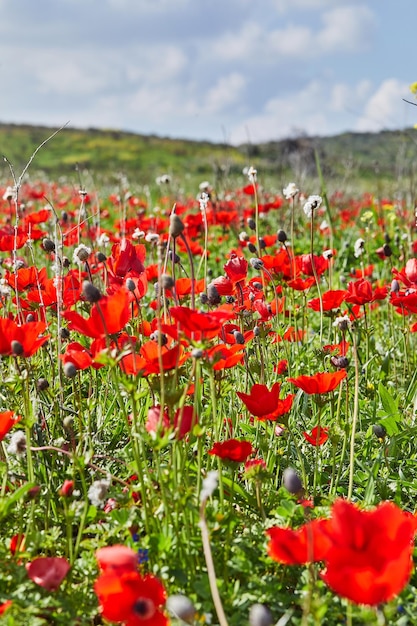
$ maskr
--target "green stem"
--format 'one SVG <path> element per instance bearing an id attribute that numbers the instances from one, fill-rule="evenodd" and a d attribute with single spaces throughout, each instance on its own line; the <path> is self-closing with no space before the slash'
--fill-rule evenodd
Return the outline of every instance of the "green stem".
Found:
<path id="1" fill-rule="evenodd" d="M 349 482 L 347 499 L 351 501 L 353 489 L 354 468 L 355 452 L 355 442 L 356 430 L 359 412 L 359 361 L 357 351 L 356 334 L 353 334 L 353 350 L 355 371 L 354 392 L 354 400 L 353 419 L 351 431 L 350 453 L 349 470 Z"/>

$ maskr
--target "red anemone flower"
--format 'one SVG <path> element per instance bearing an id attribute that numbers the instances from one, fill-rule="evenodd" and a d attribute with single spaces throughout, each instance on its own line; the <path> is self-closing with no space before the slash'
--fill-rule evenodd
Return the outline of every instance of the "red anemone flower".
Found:
<path id="1" fill-rule="evenodd" d="M 388 291 L 388 287 L 377 287 L 374 291 L 372 288 L 372 284 L 367 280 L 362 278 L 354 282 L 350 282 L 347 287 L 347 295 L 344 302 L 360 305 L 362 305 L 379 300 L 384 299 L 387 295 Z"/>
<path id="2" fill-rule="evenodd" d="M 30 357 L 49 339 L 49 335 L 41 335 L 46 329 L 46 325 L 43 321 L 33 322 L 29 322 L 19 325 L 15 321 L 8 318 L 0 318 L 0 354 L 5 355 L 10 355 L 26 357 Z"/>
<path id="3" fill-rule="evenodd" d="M 315 426 L 312 430 L 310 435 L 304 431 L 303 434 L 304 438 L 311 444 L 316 447 L 324 444 L 328 439 L 328 428 L 319 426 Z"/>
<path id="4" fill-rule="evenodd" d="M 314 266 L 317 275 L 321 275 L 328 269 L 329 263 L 327 259 L 322 256 L 318 256 L 309 254 L 305 254 L 300 256 L 295 257 L 299 270 L 303 273 L 308 276 L 314 276 L 313 263 L 314 261 Z"/>
<path id="5" fill-rule="evenodd" d="M 15 250 L 20 249 L 24 246 L 28 238 L 27 234 L 21 232 L 14 235 L 8 234 L 4 234 L 0 232 L 0 251 L 11 251 Z"/>
<path id="6" fill-rule="evenodd" d="M 129 272 L 133 273 L 136 277 L 146 270 L 143 264 L 146 254 L 145 245 L 141 244 L 134 246 L 128 239 L 124 239 L 119 243 L 114 244 L 111 251 L 111 255 L 108 257 L 107 262 L 108 269 L 112 276 L 119 279 L 124 277 Z"/>
<path id="7" fill-rule="evenodd" d="M 9 609 L 13 602 L 12 601 L 12 600 L 8 600 L 1 604 L 0 605 L 0 616 L 1 616 Z"/>
<path id="8" fill-rule="evenodd" d="M 289 378 L 287 380 L 303 390 L 306 394 L 323 394 L 334 390 L 347 375 L 347 372 L 344 368 L 338 371 L 329 373 L 325 372 L 315 374 L 311 376 L 303 375 L 296 378 Z"/>
<path id="9" fill-rule="evenodd" d="M 237 394 L 252 415 L 263 421 L 268 420 L 275 421 L 280 417 L 284 415 L 290 411 L 293 403 L 294 395 L 290 394 L 284 399 L 279 399 L 280 389 L 280 384 L 276 381 L 269 392 L 267 385 L 259 384 L 254 384 L 251 389 L 250 394 L 246 394 L 242 392 L 237 392 Z"/>
<path id="10" fill-rule="evenodd" d="M 248 263 L 244 257 L 240 257 L 233 253 L 232 252 L 230 258 L 224 266 L 224 269 L 227 276 L 233 283 L 236 283 L 242 281 L 247 277 L 248 267 Z"/>
<path id="11" fill-rule="evenodd" d="M 78 370 L 83 370 L 89 368 L 93 363 L 93 359 L 88 349 L 77 342 L 72 342 L 67 345 L 65 353 L 58 356 L 64 365 L 69 362 L 74 364 Z"/>
<path id="12" fill-rule="evenodd" d="M 129 303 L 129 292 L 123 287 L 110 296 L 103 296 L 92 308 L 90 317 L 87 319 L 83 317 L 75 311 L 67 311 L 62 314 L 69 322 L 69 329 L 77 331 L 86 336 L 93 338 L 97 338 L 116 333 L 123 329 L 130 319 L 131 315 L 131 311 Z"/>
<path id="13" fill-rule="evenodd" d="M 348 501 L 339 498 L 332 507 L 332 516 L 326 530 L 332 545 L 326 557 L 326 569 L 322 575 L 323 580 L 337 594 L 358 604 L 375 605 L 387 602 L 400 593 L 409 580 L 412 569 L 413 540 L 417 529 L 416 517 L 403 511 L 392 502 L 384 502 L 371 511 L 364 511 Z"/>
<path id="14" fill-rule="evenodd" d="M 416 258 L 412 258 L 407 261 L 404 270 L 404 272 L 407 278 L 410 283 L 415 284 L 417 284 L 417 260 Z"/>
<path id="15" fill-rule="evenodd" d="M 253 449 L 251 443 L 247 441 L 243 441 L 235 439 L 230 439 L 223 442 L 215 443 L 208 454 L 217 456 L 222 459 L 240 463 L 244 461 L 253 453 Z"/>
<path id="16" fill-rule="evenodd" d="M 197 331 L 204 332 L 219 332 L 225 322 L 235 317 L 235 314 L 229 310 L 220 309 L 207 313 L 201 312 L 182 306 L 170 307 L 170 313 L 175 320 L 181 325 L 182 329 L 190 333 Z"/>
<path id="17" fill-rule="evenodd" d="M 123 545 L 116 544 L 116 545 L 102 547 L 96 551 L 96 558 L 100 568 L 103 573 L 112 573 L 119 575 L 131 571 L 137 571 L 138 565 L 138 554 L 132 549 Z"/>
<path id="18" fill-rule="evenodd" d="M 194 292 L 195 294 L 204 292 L 205 286 L 205 278 L 193 281 L 187 277 L 179 278 L 175 281 L 175 289 L 176 295 L 180 298 L 184 296 L 192 294 L 192 287 L 194 287 Z"/>
<path id="19" fill-rule="evenodd" d="M 26 568 L 29 578 L 38 585 L 43 587 L 49 591 L 53 591 L 57 590 L 66 576 L 70 568 L 69 562 L 63 557 L 39 557 L 27 564 Z"/>
<path id="20" fill-rule="evenodd" d="M 13 427 L 16 424 L 21 420 L 21 417 L 19 416 L 14 417 L 14 411 L 6 411 L 1 413 L 0 414 L 0 441 L 2 441 L 7 434 Z"/>
<path id="21" fill-rule="evenodd" d="M 329 311 L 333 309 L 338 309 L 348 293 L 346 290 L 329 290 L 322 295 L 322 301 L 323 311 Z M 320 311 L 320 298 L 314 298 L 308 302 L 308 307 L 316 311 Z"/>
<path id="22" fill-rule="evenodd" d="M 197 414 L 193 406 L 188 405 L 178 408 L 174 416 L 174 425 L 177 435 L 178 439 L 183 439 L 193 428 L 198 422 Z"/>
<path id="23" fill-rule="evenodd" d="M 269 538 L 268 553 L 271 558 L 283 564 L 298 565 L 324 560 L 326 557 L 331 546 L 331 542 L 324 530 L 328 524 L 328 520 L 314 520 L 302 526 L 296 530 L 280 527 L 273 527 L 266 531 Z"/>
<path id="24" fill-rule="evenodd" d="M 305 279 L 300 278 L 296 278 L 288 281 L 287 284 L 289 287 L 297 291 L 305 291 L 307 290 L 315 284 L 315 279 L 314 277 L 310 277 Z"/>
<path id="25" fill-rule="evenodd" d="M 126 571 L 120 575 L 111 572 L 102 574 L 95 582 L 95 592 L 98 598 L 102 615 L 107 620 L 114 622 L 123 622 L 125 626 L 166 626 L 169 621 L 161 609 L 166 601 L 166 593 L 162 584 L 157 578 L 150 574 L 143 576 L 138 572 L 132 571 Z"/>

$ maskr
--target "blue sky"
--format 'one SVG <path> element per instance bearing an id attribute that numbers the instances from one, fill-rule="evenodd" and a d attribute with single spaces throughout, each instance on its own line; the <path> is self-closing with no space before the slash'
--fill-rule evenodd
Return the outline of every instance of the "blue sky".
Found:
<path id="1" fill-rule="evenodd" d="M 274 140 L 303 133 L 311 135 L 329 135 L 347 131 L 375 131 L 413 126 L 417 119 L 417 109 L 402 102 L 403 97 L 411 99 L 407 86 L 417 80 L 415 25 L 417 21 L 417 3 L 411 0 L 224 0 L 0 0 L 0 121 L 57 126 L 69 121 L 71 127 L 113 128 L 147 134 L 237 143 Z"/>

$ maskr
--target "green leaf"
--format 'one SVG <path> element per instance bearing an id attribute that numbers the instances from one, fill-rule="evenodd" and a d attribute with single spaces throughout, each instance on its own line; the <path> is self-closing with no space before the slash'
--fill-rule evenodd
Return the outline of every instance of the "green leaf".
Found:
<path id="1" fill-rule="evenodd" d="M 386 387 L 380 382 L 378 386 L 378 390 L 380 398 L 383 408 L 387 415 L 392 415 L 399 414 L 398 407 L 398 400 L 394 399 L 394 398 L 390 393 Z"/>
<path id="2" fill-rule="evenodd" d="M 16 504 L 19 500 L 23 499 L 30 490 L 34 485 L 34 483 L 26 483 L 10 495 L 7 496 L 0 499 L 0 518 L 7 516 L 9 509 Z"/>
<path id="3" fill-rule="evenodd" d="M 388 436 L 390 437 L 399 433 L 399 429 L 398 422 L 400 421 L 397 417 L 399 418 L 399 414 L 396 416 L 391 415 L 386 417 L 382 417 L 378 421 L 379 424 L 385 427 Z M 382 410 L 380 413 L 383 415 Z"/>

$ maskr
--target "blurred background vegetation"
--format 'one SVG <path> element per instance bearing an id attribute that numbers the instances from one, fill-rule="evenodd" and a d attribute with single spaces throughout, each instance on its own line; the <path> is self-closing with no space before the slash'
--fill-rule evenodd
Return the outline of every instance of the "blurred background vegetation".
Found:
<path id="1" fill-rule="evenodd" d="M 114 130 L 87 129 L 83 130 L 65 127 L 38 152 L 29 172 L 31 179 L 59 180 L 65 177 L 76 184 L 78 172 L 88 172 L 97 183 L 116 181 L 123 175 L 134 185 L 153 185 L 157 176 L 168 174 L 177 185 L 187 191 L 193 190 L 202 181 L 207 179 L 216 187 L 226 188 L 240 176 L 245 166 L 252 165 L 258 169 L 259 179 L 273 189 L 280 190 L 290 180 L 295 180 L 300 188 L 310 187 L 318 181 L 316 156 L 318 156 L 325 181 L 329 187 L 349 192 L 363 192 L 408 195 L 415 196 L 415 184 L 417 161 L 417 131 L 412 129 L 374 133 L 346 133 L 330 137 L 294 136 L 285 140 L 235 146 L 207 142 L 165 138 L 153 135 L 148 136 Z M 16 174 L 20 173 L 34 151 L 55 129 L 28 125 L 0 124 L 0 153 L 12 164 Z M 9 164 L 3 158 L 0 170 L 2 185 L 11 183 Z"/>

